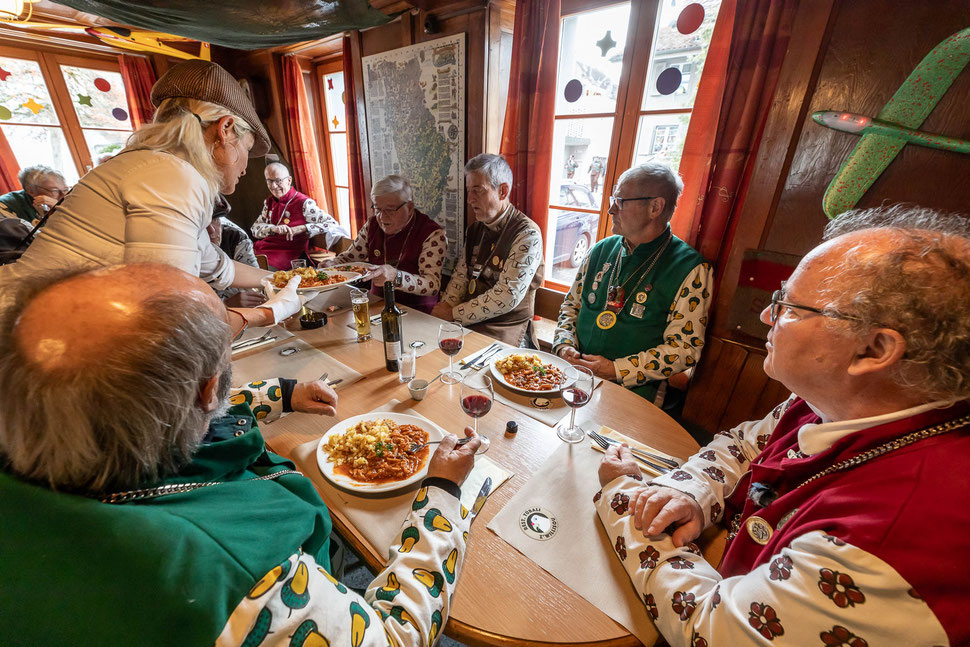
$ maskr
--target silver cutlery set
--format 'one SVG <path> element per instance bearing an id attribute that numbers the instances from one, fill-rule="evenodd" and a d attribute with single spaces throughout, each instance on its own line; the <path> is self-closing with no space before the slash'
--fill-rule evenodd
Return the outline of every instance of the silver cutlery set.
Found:
<path id="1" fill-rule="evenodd" d="M 502 348 L 501 343 L 493 343 L 485 349 L 471 356 L 460 361 L 459 364 L 462 368 L 470 368 L 474 371 L 481 370 L 492 356 L 499 352 Z"/>

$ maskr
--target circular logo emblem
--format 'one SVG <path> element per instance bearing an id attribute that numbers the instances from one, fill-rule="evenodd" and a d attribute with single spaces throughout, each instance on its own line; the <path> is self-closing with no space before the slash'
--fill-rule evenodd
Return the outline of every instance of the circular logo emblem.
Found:
<path id="1" fill-rule="evenodd" d="M 558 529 L 558 522 L 555 516 L 549 511 L 540 507 L 534 507 L 524 511 L 520 517 L 520 527 L 525 534 L 531 538 L 542 541 L 548 540 L 555 535 Z"/>
<path id="2" fill-rule="evenodd" d="M 549 399 L 536 397 L 538 398 L 532 398 L 531 403 L 533 407 L 540 409 L 547 409 L 551 406 L 551 402 Z"/>

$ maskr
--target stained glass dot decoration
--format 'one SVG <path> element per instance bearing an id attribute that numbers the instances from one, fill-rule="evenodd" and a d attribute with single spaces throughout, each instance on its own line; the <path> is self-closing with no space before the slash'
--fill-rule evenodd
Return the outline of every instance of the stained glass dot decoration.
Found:
<path id="1" fill-rule="evenodd" d="M 659 94 L 664 95 L 671 95 L 680 87 L 682 79 L 682 75 L 679 69 L 671 67 L 665 70 L 658 75 L 656 82 L 656 88 Z"/>
<path id="2" fill-rule="evenodd" d="M 94 82 L 95 88 L 102 92 L 110 92 L 111 86 L 109 82 L 103 78 L 99 78 L 95 79 Z"/>
<path id="3" fill-rule="evenodd" d="M 705 8 L 699 3 L 695 2 L 686 6 L 680 13 L 677 19 L 677 28 L 680 33 L 686 35 L 690 34 L 697 30 L 703 22 L 705 17 Z"/>
<path id="4" fill-rule="evenodd" d="M 112 111 L 112 115 L 116 120 L 121 121 L 126 121 L 128 118 L 128 113 L 124 109 L 120 108 L 114 108 Z"/>
<path id="5" fill-rule="evenodd" d="M 9 76 L 12 74 L 1 67 L 0 68 L 0 81 L 6 81 Z"/>
<path id="6" fill-rule="evenodd" d="M 13 116 L 10 110 L 4 106 L 0 106 L 0 120 L 8 120 Z"/>
<path id="7" fill-rule="evenodd" d="M 577 79 L 572 79 L 565 85 L 563 93 L 565 100 L 570 103 L 576 102 L 581 98 L 583 87 L 581 82 Z"/>
<path id="8" fill-rule="evenodd" d="M 603 57 L 606 57 L 608 51 L 615 47 L 617 43 L 612 37 L 611 30 L 608 30 L 604 36 L 594 44 L 601 49 L 601 53 Z"/>

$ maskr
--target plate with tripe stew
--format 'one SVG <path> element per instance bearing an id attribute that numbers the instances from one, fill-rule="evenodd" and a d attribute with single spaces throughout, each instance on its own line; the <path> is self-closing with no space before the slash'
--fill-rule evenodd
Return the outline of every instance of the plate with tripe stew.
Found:
<path id="1" fill-rule="evenodd" d="M 559 357 L 545 352 L 520 349 L 509 349 L 497 353 L 490 362 L 490 369 L 493 376 L 499 383 L 511 389 L 530 394 L 555 394 L 568 385 L 565 371 L 570 365 L 567 361 Z"/>
<path id="2" fill-rule="evenodd" d="M 355 491 L 377 493 L 398 490 L 420 481 L 426 476 L 433 445 L 411 454 L 407 451 L 414 445 L 442 439 L 446 432 L 428 420 L 411 415 L 392 412 L 383 412 L 356 416 L 333 425 L 320 440 L 317 450 L 317 462 L 323 476 L 337 486 Z"/>

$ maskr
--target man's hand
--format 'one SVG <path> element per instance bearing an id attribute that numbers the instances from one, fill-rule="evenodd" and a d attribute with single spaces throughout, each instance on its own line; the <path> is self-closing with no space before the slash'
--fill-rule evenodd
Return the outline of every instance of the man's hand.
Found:
<path id="1" fill-rule="evenodd" d="M 605 453 L 600 465 L 598 473 L 601 486 L 604 486 L 620 476 L 632 474 L 640 474 L 639 466 L 633 458 L 632 454 L 626 444 L 620 445 L 612 445 L 606 449 Z"/>
<path id="2" fill-rule="evenodd" d="M 481 441 L 471 427 L 465 427 L 465 436 L 473 438 L 464 445 L 456 448 L 457 436 L 450 434 L 445 436 L 430 459 L 427 476 L 444 478 L 460 485 L 464 482 L 474 465 L 474 454 L 481 445 Z"/>
<path id="3" fill-rule="evenodd" d="M 291 395 L 291 406 L 294 411 L 320 415 L 335 416 L 338 397 L 334 390 L 321 380 L 296 384 Z"/>
<path id="4" fill-rule="evenodd" d="M 698 503 L 684 492 L 668 487 L 652 486 L 638 490 L 633 496 L 630 505 L 636 528 L 643 531 L 645 538 L 662 534 L 668 526 L 674 525 L 675 529 L 671 536 L 674 546 L 680 547 L 698 537 L 703 529 L 703 513 Z"/>
<path id="5" fill-rule="evenodd" d="M 394 282 L 397 272 L 395 268 L 388 264 L 384 264 L 371 269 L 368 273 L 364 275 L 363 279 L 369 279 L 373 281 L 374 285 L 381 286 L 387 281 Z"/>
<path id="6" fill-rule="evenodd" d="M 454 317 L 453 306 L 443 301 L 438 302 L 431 311 L 431 315 L 440 319 L 447 321 L 453 321 Z"/>
<path id="7" fill-rule="evenodd" d="M 564 346 L 559 349 L 557 353 L 559 356 L 572 364 L 581 358 L 581 353 L 575 348 L 568 346 Z"/>
<path id="8" fill-rule="evenodd" d="M 52 208 L 57 204 L 57 200 L 49 196 L 43 195 L 34 196 L 33 205 L 38 211 L 43 212 L 49 211 Z"/>
<path id="9" fill-rule="evenodd" d="M 616 381 L 616 375 L 614 362 L 602 356 L 587 354 L 583 354 L 578 358 L 570 361 L 571 363 L 579 366 L 583 366 L 590 369 L 594 375 L 605 380 Z"/>

